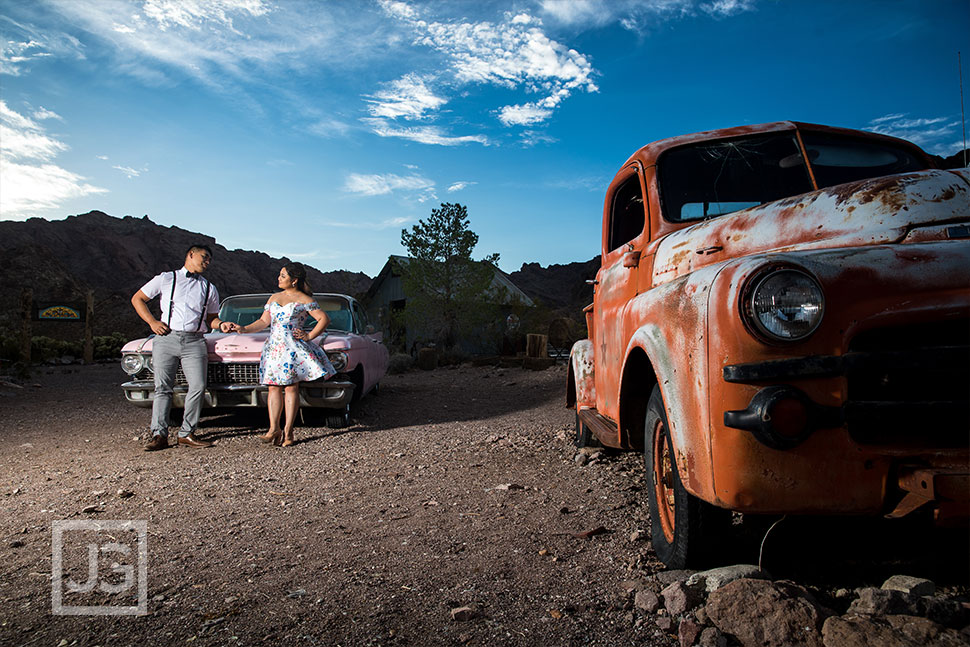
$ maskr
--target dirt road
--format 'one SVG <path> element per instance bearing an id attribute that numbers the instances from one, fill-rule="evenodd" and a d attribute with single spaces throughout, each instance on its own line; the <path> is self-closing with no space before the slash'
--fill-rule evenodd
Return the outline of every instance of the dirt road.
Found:
<path id="1" fill-rule="evenodd" d="M 298 431 L 299 444 L 287 449 L 262 445 L 254 435 L 264 429 L 263 412 L 231 412 L 205 416 L 200 435 L 218 443 L 211 449 L 174 448 L 149 454 L 141 450 L 150 412 L 127 406 L 118 387 L 124 376 L 116 365 L 48 367 L 21 389 L 4 389 L 0 398 L 0 552 L 0 645 L 128 645 L 150 640 L 153 645 L 245 645 L 272 642 L 300 645 L 674 645 L 678 640 L 633 608 L 625 581 L 663 570 L 649 549 L 640 458 L 633 454 L 608 455 L 581 466 L 571 442 L 573 413 L 563 407 L 564 367 L 540 371 L 464 367 L 386 377 L 378 394 L 366 398 L 352 411 L 353 425 L 342 431 L 304 425 Z M 147 616 L 52 615 L 52 528 L 61 520 L 142 520 L 147 533 Z M 98 578 L 110 584 L 125 580 L 120 567 L 112 571 L 104 530 L 61 534 L 63 581 L 86 582 L 86 544 L 101 546 Z M 61 605 L 117 605 L 120 594 L 99 589 L 64 593 Z M 132 531 L 113 531 L 110 541 L 126 545 Z"/>

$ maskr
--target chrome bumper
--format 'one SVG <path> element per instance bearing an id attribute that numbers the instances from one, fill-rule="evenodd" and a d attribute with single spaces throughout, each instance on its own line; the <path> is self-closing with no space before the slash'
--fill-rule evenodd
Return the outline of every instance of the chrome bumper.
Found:
<path id="1" fill-rule="evenodd" d="M 206 386 L 204 408 L 226 407 L 267 407 L 268 386 L 259 384 L 227 384 Z M 355 387 L 354 382 L 342 380 L 321 380 L 300 383 L 300 407 L 341 409 L 351 401 Z M 139 407 L 151 407 L 154 399 L 154 382 L 150 380 L 136 380 L 123 383 L 121 387 L 128 402 Z M 183 408 L 188 387 L 184 385 L 176 385 L 173 389 L 172 407 Z"/>

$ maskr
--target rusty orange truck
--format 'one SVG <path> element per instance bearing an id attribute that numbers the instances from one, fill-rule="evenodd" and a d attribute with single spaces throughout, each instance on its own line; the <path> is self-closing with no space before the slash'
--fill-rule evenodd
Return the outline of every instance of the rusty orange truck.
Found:
<path id="1" fill-rule="evenodd" d="M 666 565 L 676 569 L 703 561 L 728 529 L 732 512 L 760 514 L 829 514 L 902 516 L 917 511 L 942 523 L 966 523 L 970 500 L 970 169 L 941 170 L 913 143 L 872 133 L 793 122 L 781 122 L 673 137 L 647 145 L 628 158 L 607 190 L 604 208 L 600 268 L 595 278 L 593 303 L 585 309 L 588 337 L 572 347 L 566 401 L 576 412 L 576 443 L 644 451 L 653 546 Z"/>

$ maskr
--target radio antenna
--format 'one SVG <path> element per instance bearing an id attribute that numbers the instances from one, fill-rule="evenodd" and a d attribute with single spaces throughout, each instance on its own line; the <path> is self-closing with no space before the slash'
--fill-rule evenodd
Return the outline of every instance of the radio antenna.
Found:
<path id="1" fill-rule="evenodd" d="M 958 50 L 958 65 L 961 105 L 961 121 L 963 133 L 963 155 L 964 167 L 970 166 L 967 159 L 968 153 L 967 148 L 966 125 L 966 121 L 964 109 L 964 104 L 962 78 L 962 61 L 961 52 Z"/>

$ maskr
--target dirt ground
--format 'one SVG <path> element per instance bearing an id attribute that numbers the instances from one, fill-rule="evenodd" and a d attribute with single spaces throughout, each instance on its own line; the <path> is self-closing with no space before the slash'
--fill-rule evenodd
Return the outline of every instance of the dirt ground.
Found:
<path id="1" fill-rule="evenodd" d="M 633 608 L 622 582 L 664 570 L 651 551 L 640 456 L 613 452 L 581 466 L 572 443 L 573 412 L 563 407 L 565 367 L 534 371 L 469 366 L 385 377 L 379 392 L 355 405 L 349 429 L 299 426 L 297 445 L 280 449 L 261 444 L 254 435 L 265 429 L 264 411 L 206 414 L 199 435 L 218 444 L 208 449 L 173 448 L 149 454 L 141 450 L 151 411 L 127 406 L 118 386 L 125 376 L 116 364 L 43 368 L 20 389 L 0 388 L 0 645 L 13 645 L 207 645 L 288 644 L 301 645 L 674 645 L 678 642 Z M 147 615 L 52 615 L 53 529 L 62 520 L 130 520 L 147 522 Z M 938 586 L 966 588 L 966 563 L 924 533 L 902 533 L 898 538 L 853 527 L 857 547 L 845 546 L 845 526 L 814 524 L 813 548 L 805 550 L 805 528 L 778 537 L 767 567 L 821 590 L 878 584 L 898 572 L 935 578 Z M 136 546 L 132 531 L 72 529 L 60 535 L 62 580 L 86 581 L 85 547 L 113 544 L 116 557 L 99 561 L 98 580 L 116 584 L 134 552 L 120 558 L 119 546 Z M 63 606 L 134 604 L 133 594 L 95 590 L 63 593 Z M 758 563 L 756 550 L 736 560 Z"/>

